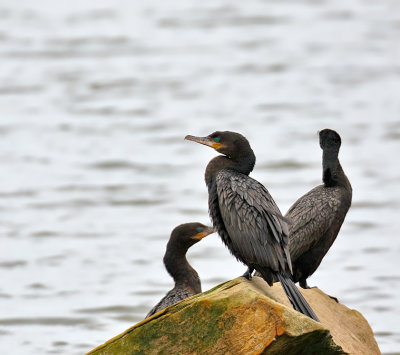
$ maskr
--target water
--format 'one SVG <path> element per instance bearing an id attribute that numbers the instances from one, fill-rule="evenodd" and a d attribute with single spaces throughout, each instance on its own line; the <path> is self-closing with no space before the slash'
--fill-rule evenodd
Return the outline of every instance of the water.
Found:
<path id="1" fill-rule="evenodd" d="M 400 83 L 400 4 L 396 1 L 343 1 L 323 0 L 271 2 L 258 0 L 236 3 L 227 0 L 207 1 L 130 2 L 126 1 L 15 2 L 3 0 L 0 5 L 0 167 L 1 171 L 0 202 L 0 354 L 82 354 L 141 320 L 172 285 L 161 261 L 170 232 L 177 224 L 193 221 L 208 223 L 206 190 L 202 175 L 209 159 L 215 155 L 211 149 L 182 140 L 186 134 L 205 135 L 220 128 L 240 131 L 248 137 L 258 158 L 253 176 L 266 185 L 284 213 L 299 196 L 321 182 L 321 155 L 316 131 L 328 127 L 338 130 L 342 137 L 341 162 L 354 187 L 353 204 L 338 238 L 310 283 L 364 314 L 371 325 L 383 354 L 399 353 L 400 334 L 399 219 L 399 213 Z M 204 291 L 245 271 L 230 255 L 217 236 L 209 236 L 189 252 L 190 261 L 202 277 Z"/>

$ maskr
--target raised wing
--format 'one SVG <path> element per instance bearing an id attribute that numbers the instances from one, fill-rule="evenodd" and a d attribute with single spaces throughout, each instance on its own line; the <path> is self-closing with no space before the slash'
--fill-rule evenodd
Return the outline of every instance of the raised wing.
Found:
<path id="1" fill-rule="evenodd" d="M 289 247 L 291 258 L 294 261 L 301 255 L 308 250 L 322 237 L 332 224 L 340 207 L 340 188 L 327 188 L 322 185 L 316 187 L 300 198 L 294 203 L 285 215 L 292 223 L 289 227 L 290 236 L 289 241 Z"/>
<path id="2" fill-rule="evenodd" d="M 255 264 L 264 267 L 268 267 L 275 271 L 291 269 L 291 263 L 287 245 L 288 241 L 288 227 L 275 202 L 265 187 L 257 181 L 245 175 L 226 169 L 218 173 L 216 180 L 219 207 L 224 224 L 231 240 L 232 247 L 240 254 L 247 264 Z"/>

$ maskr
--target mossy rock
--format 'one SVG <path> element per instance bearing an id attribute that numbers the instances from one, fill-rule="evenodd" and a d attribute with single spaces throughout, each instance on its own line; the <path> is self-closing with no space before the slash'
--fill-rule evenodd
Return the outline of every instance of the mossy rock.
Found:
<path id="1" fill-rule="evenodd" d="M 185 300 L 168 308 L 137 324 L 126 331 L 88 353 L 92 355 L 165 354 L 278 354 L 292 355 L 321 354 L 327 355 L 340 354 L 381 354 L 368 324 L 361 314 L 338 303 L 318 289 L 302 290 L 302 292 L 322 322 L 316 322 L 292 309 L 279 283 L 270 288 L 261 278 L 255 277 L 250 282 L 243 278 L 238 278 L 220 285 L 208 291 Z"/>

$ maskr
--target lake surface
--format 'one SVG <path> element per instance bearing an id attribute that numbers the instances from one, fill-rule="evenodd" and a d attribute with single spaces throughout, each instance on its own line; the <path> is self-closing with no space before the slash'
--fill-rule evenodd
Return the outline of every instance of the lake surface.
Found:
<path id="1" fill-rule="evenodd" d="M 237 3 L 230 1 L 91 1 L 48 2 L 1 1 L 0 6 L 0 217 L 0 354 L 83 354 L 141 320 L 149 309 L 173 286 L 161 259 L 171 231 L 177 224 L 194 221 L 208 223 L 207 194 L 203 176 L 207 162 L 216 154 L 211 149 L 182 140 L 186 134 L 206 135 L 216 130 L 236 130 L 247 136 L 258 158 L 253 177 L 265 184 L 284 213 L 299 196 L 321 182 L 321 154 L 316 131 L 329 127 L 342 135 L 341 163 L 353 186 L 353 204 L 335 244 L 309 282 L 365 315 L 384 354 L 400 354 L 400 237 L 400 98 L 400 2 L 394 1 L 293 0 L 277 2 L 256 0 Z M 216 235 L 211 235 L 189 251 L 189 260 L 199 273 L 205 290 L 244 273 L 244 266 L 236 262 Z"/>

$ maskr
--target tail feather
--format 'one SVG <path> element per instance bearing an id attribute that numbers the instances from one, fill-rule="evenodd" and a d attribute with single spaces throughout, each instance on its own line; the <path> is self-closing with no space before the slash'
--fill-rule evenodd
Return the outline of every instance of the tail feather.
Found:
<path id="1" fill-rule="evenodd" d="M 261 275 L 264 280 L 272 287 L 273 282 L 280 281 L 285 292 L 294 309 L 303 314 L 319 322 L 318 318 L 310 306 L 300 292 L 294 283 L 289 275 L 283 272 L 277 272 L 273 273 L 270 269 L 264 268 L 258 268 L 257 270 Z"/>
<path id="2" fill-rule="evenodd" d="M 318 318 L 312 309 L 298 289 L 294 283 L 291 278 L 281 273 L 277 273 L 278 278 L 282 285 L 284 290 L 294 309 L 311 318 L 319 322 Z"/>

